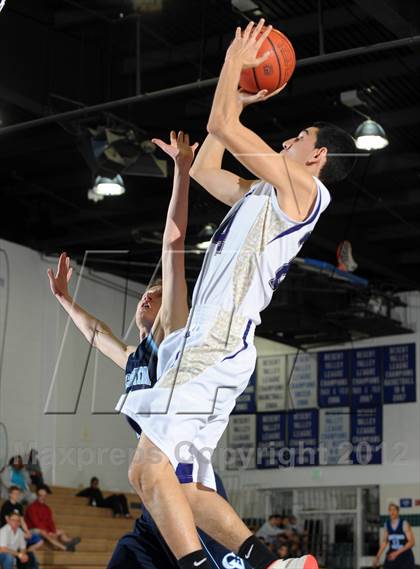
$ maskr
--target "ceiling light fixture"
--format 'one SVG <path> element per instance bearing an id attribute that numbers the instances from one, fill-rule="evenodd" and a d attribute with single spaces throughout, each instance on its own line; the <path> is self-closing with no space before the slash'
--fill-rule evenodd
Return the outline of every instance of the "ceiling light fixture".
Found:
<path id="1" fill-rule="evenodd" d="M 118 174 L 113 178 L 109 178 L 101 176 L 96 177 L 94 186 L 93 191 L 96 195 L 101 196 L 117 196 L 121 195 L 125 193 L 125 187 L 124 182 L 121 176 Z"/>
<path id="2" fill-rule="evenodd" d="M 380 124 L 373 120 L 368 115 L 356 108 L 360 106 L 366 106 L 366 102 L 362 98 L 363 93 L 360 92 L 354 89 L 340 93 L 340 100 L 343 105 L 349 108 L 356 113 L 366 119 L 357 128 L 355 132 L 356 145 L 357 149 L 370 151 L 383 149 L 390 143 L 383 128 Z"/>
<path id="3" fill-rule="evenodd" d="M 369 118 L 359 125 L 355 132 L 356 144 L 357 148 L 370 151 L 371 150 L 379 150 L 385 148 L 389 143 L 383 127 L 378 123 Z"/>

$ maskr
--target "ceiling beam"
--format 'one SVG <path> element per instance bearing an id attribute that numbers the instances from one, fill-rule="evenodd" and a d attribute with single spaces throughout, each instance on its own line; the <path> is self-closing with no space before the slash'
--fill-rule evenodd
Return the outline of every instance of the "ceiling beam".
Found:
<path id="1" fill-rule="evenodd" d="M 354 215 L 366 214 L 370 214 L 374 211 L 382 211 L 386 212 L 387 209 L 392 210 L 411 209 L 420 206 L 420 191 L 416 188 L 406 190 L 400 190 L 392 198 L 374 197 L 371 198 L 365 195 L 360 196 L 354 208 L 354 198 L 345 201 L 333 200 L 328 210 L 328 214 L 336 216 L 349 215 L 351 211 Z"/>
<path id="2" fill-rule="evenodd" d="M 414 251 L 405 251 L 396 257 L 396 262 L 399 264 L 416 265 L 420 265 L 420 253 L 419 249 Z"/>
<path id="3" fill-rule="evenodd" d="M 154 71 L 170 65 L 182 64 L 191 59 L 191 54 L 199 53 L 199 41 L 190 41 L 177 46 L 171 46 L 165 58 L 162 49 L 146 51 L 142 54 L 142 72 Z M 270 20 L 270 24 L 278 27 L 291 39 L 314 33 L 318 31 L 318 16 L 316 11 L 303 16 L 282 20 Z M 352 15 L 344 6 L 324 11 L 324 29 L 327 31 L 350 25 L 352 24 Z M 233 36 L 233 28 L 229 33 L 221 35 L 214 35 L 206 38 L 205 59 L 212 58 L 222 58 L 224 50 L 224 46 L 228 46 Z M 135 57 L 128 57 L 123 60 L 122 69 L 125 74 L 135 74 L 137 63 Z M 361 19 L 367 19 L 368 15 L 356 6 L 354 15 Z"/>
<path id="4" fill-rule="evenodd" d="M 401 14 L 394 2 L 390 0 L 354 0 L 355 3 L 367 14 L 380 23 L 397 37 L 402 37 L 414 33 L 416 26 L 416 22 L 407 21 Z"/>
<path id="5" fill-rule="evenodd" d="M 13 106 L 18 107 L 32 114 L 37 115 L 41 115 L 45 114 L 46 108 L 38 102 L 12 89 L 9 89 L 3 86 L 0 86 L 0 101 L 2 101 Z"/>

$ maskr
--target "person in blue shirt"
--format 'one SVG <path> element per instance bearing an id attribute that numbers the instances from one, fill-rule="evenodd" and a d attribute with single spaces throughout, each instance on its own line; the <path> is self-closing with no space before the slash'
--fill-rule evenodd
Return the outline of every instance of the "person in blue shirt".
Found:
<path id="1" fill-rule="evenodd" d="M 384 569 L 415 569 L 415 562 L 413 552 L 413 548 L 415 544 L 415 539 L 410 524 L 399 516 L 399 507 L 396 503 L 391 503 L 388 508 L 389 516 L 385 523 L 383 541 L 373 563 L 373 567 L 378 567 L 383 553 L 387 548 L 385 559 Z"/>
<path id="2" fill-rule="evenodd" d="M 154 140 L 174 161 L 175 167 L 173 187 L 163 239 L 162 264 L 162 281 L 156 281 L 148 286 L 137 306 L 135 318 L 139 333 L 139 343 L 137 347 L 128 345 L 115 336 L 109 326 L 89 313 L 76 303 L 69 293 L 68 286 L 72 271 L 69 257 L 64 253 L 60 254 L 56 274 L 49 268 L 48 273 L 51 290 L 81 332 L 90 343 L 125 371 L 125 391 L 150 388 L 156 383 L 158 348 L 165 336 L 185 325 L 188 317 L 188 299 L 185 270 L 184 245 L 188 214 L 189 172 L 197 145 L 190 145 L 188 135 L 181 132 L 177 134 L 171 131 L 169 145 L 160 140 Z M 144 510 L 142 516 L 135 521 L 133 531 L 119 539 L 107 569 L 148 569 L 177 568 L 178 565 L 148 511 Z M 200 531 L 200 540 L 214 569 L 251 569 L 244 561 Z M 177 476 L 182 484 L 193 483 L 192 465 L 180 463 L 176 471 Z M 217 481 L 219 495 L 226 497 L 222 482 L 219 477 Z M 129 423 L 140 437 L 139 426 L 128 418 Z"/>

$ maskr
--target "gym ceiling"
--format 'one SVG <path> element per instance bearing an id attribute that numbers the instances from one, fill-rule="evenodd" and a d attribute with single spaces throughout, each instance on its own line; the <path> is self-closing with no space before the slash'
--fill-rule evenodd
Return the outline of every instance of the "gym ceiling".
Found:
<path id="1" fill-rule="evenodd" d="M 407 325 L 394 318 L 393 308 L 400 303 L 397 293 L 420 288 L 420 42 L 420 3 L 416 0 L 36 0 L 8 0 L 0 18 L 0 156 L 1 180 L 0 237 L 31 247 L 48 256 L 64 251 L 93 270 L 110 272 L 143 283 L 149 281 L 159 261 L 161 237 L 171 186 L 171 163 L 166 178 L 162 172 L 163 153 L 149 154 L 145 144 L 134 174 L 124 175 L 126 194 L 96 202 L 87 199 L 95 177 L 85 144 L 94 130 L 105 129 L 143 142 L 154 136 L 167 138 L 170 128 L 187 130 L 194 142 L 203 140 L 215 82 L 235 27 L 262 16 L 292 39 L 299 64 L 285 92 L 268 102 L 248 109 L 243 120 L 277 150 L 283 141 L 319 119 L 333 122 L 353 133 L 366 115 L 383 125 L 390 143 L 386 148 L 359 159 L 351 177 L 332 188 L 333 202 L 299 255 L 334 264 L 337 245 L 345 239 L 351 242 L 358 267 L 355 274 L 369 281 L 365 287 L 338 279 L 334 271 L 309 271 L 297 263 L 265 312 L 259 334 L 303 347 L 409 331 Z M 192 182 L 187 247 L 196 250 L 196 244 L 205 240 L 205 225 L 219 223 L 227 210 Z M 188 254 L 187 275 L 190 286 L 195 282 L 203 255 L 197 252 Z M 353 109 L 341 103 L 342 93 L 354 90 L 361 103 Z M 225 166 L 247 175 L 229 156 Z M 130 97 L 130 104 L 118 102 Z"/>

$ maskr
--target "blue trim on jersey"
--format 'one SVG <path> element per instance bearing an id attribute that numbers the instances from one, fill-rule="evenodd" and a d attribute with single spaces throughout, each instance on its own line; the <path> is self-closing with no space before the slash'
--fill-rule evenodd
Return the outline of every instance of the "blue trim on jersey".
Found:
<path id="1" fill-rule="evenodd" d="M 243 351 L 248 348 L 248 344 L 246 340 L 247 337 L 253 320 L 249 319 L 245 331 L 242 338 L 243 342 L 243 347 L 234 354 L 230 356 L 226 356 L 222 361 L 224 361 L 228 359 L 232 359 L 236 357 L 237 355 Z"/>
<path id="2" fill-rule="evenodd" d="M 318 215 L 320 210 L 321 204 L 321 197 L 320 190 L 318 190 L 319 199 L 318 204 L 315 210 L 308 220 L 302 223 L 300 223 L 289 228 L 274 238 L 268 243 L 271 243 L 285 236 L 293 233 L 299 230 L 303 227 L 313 222 Z"/>

